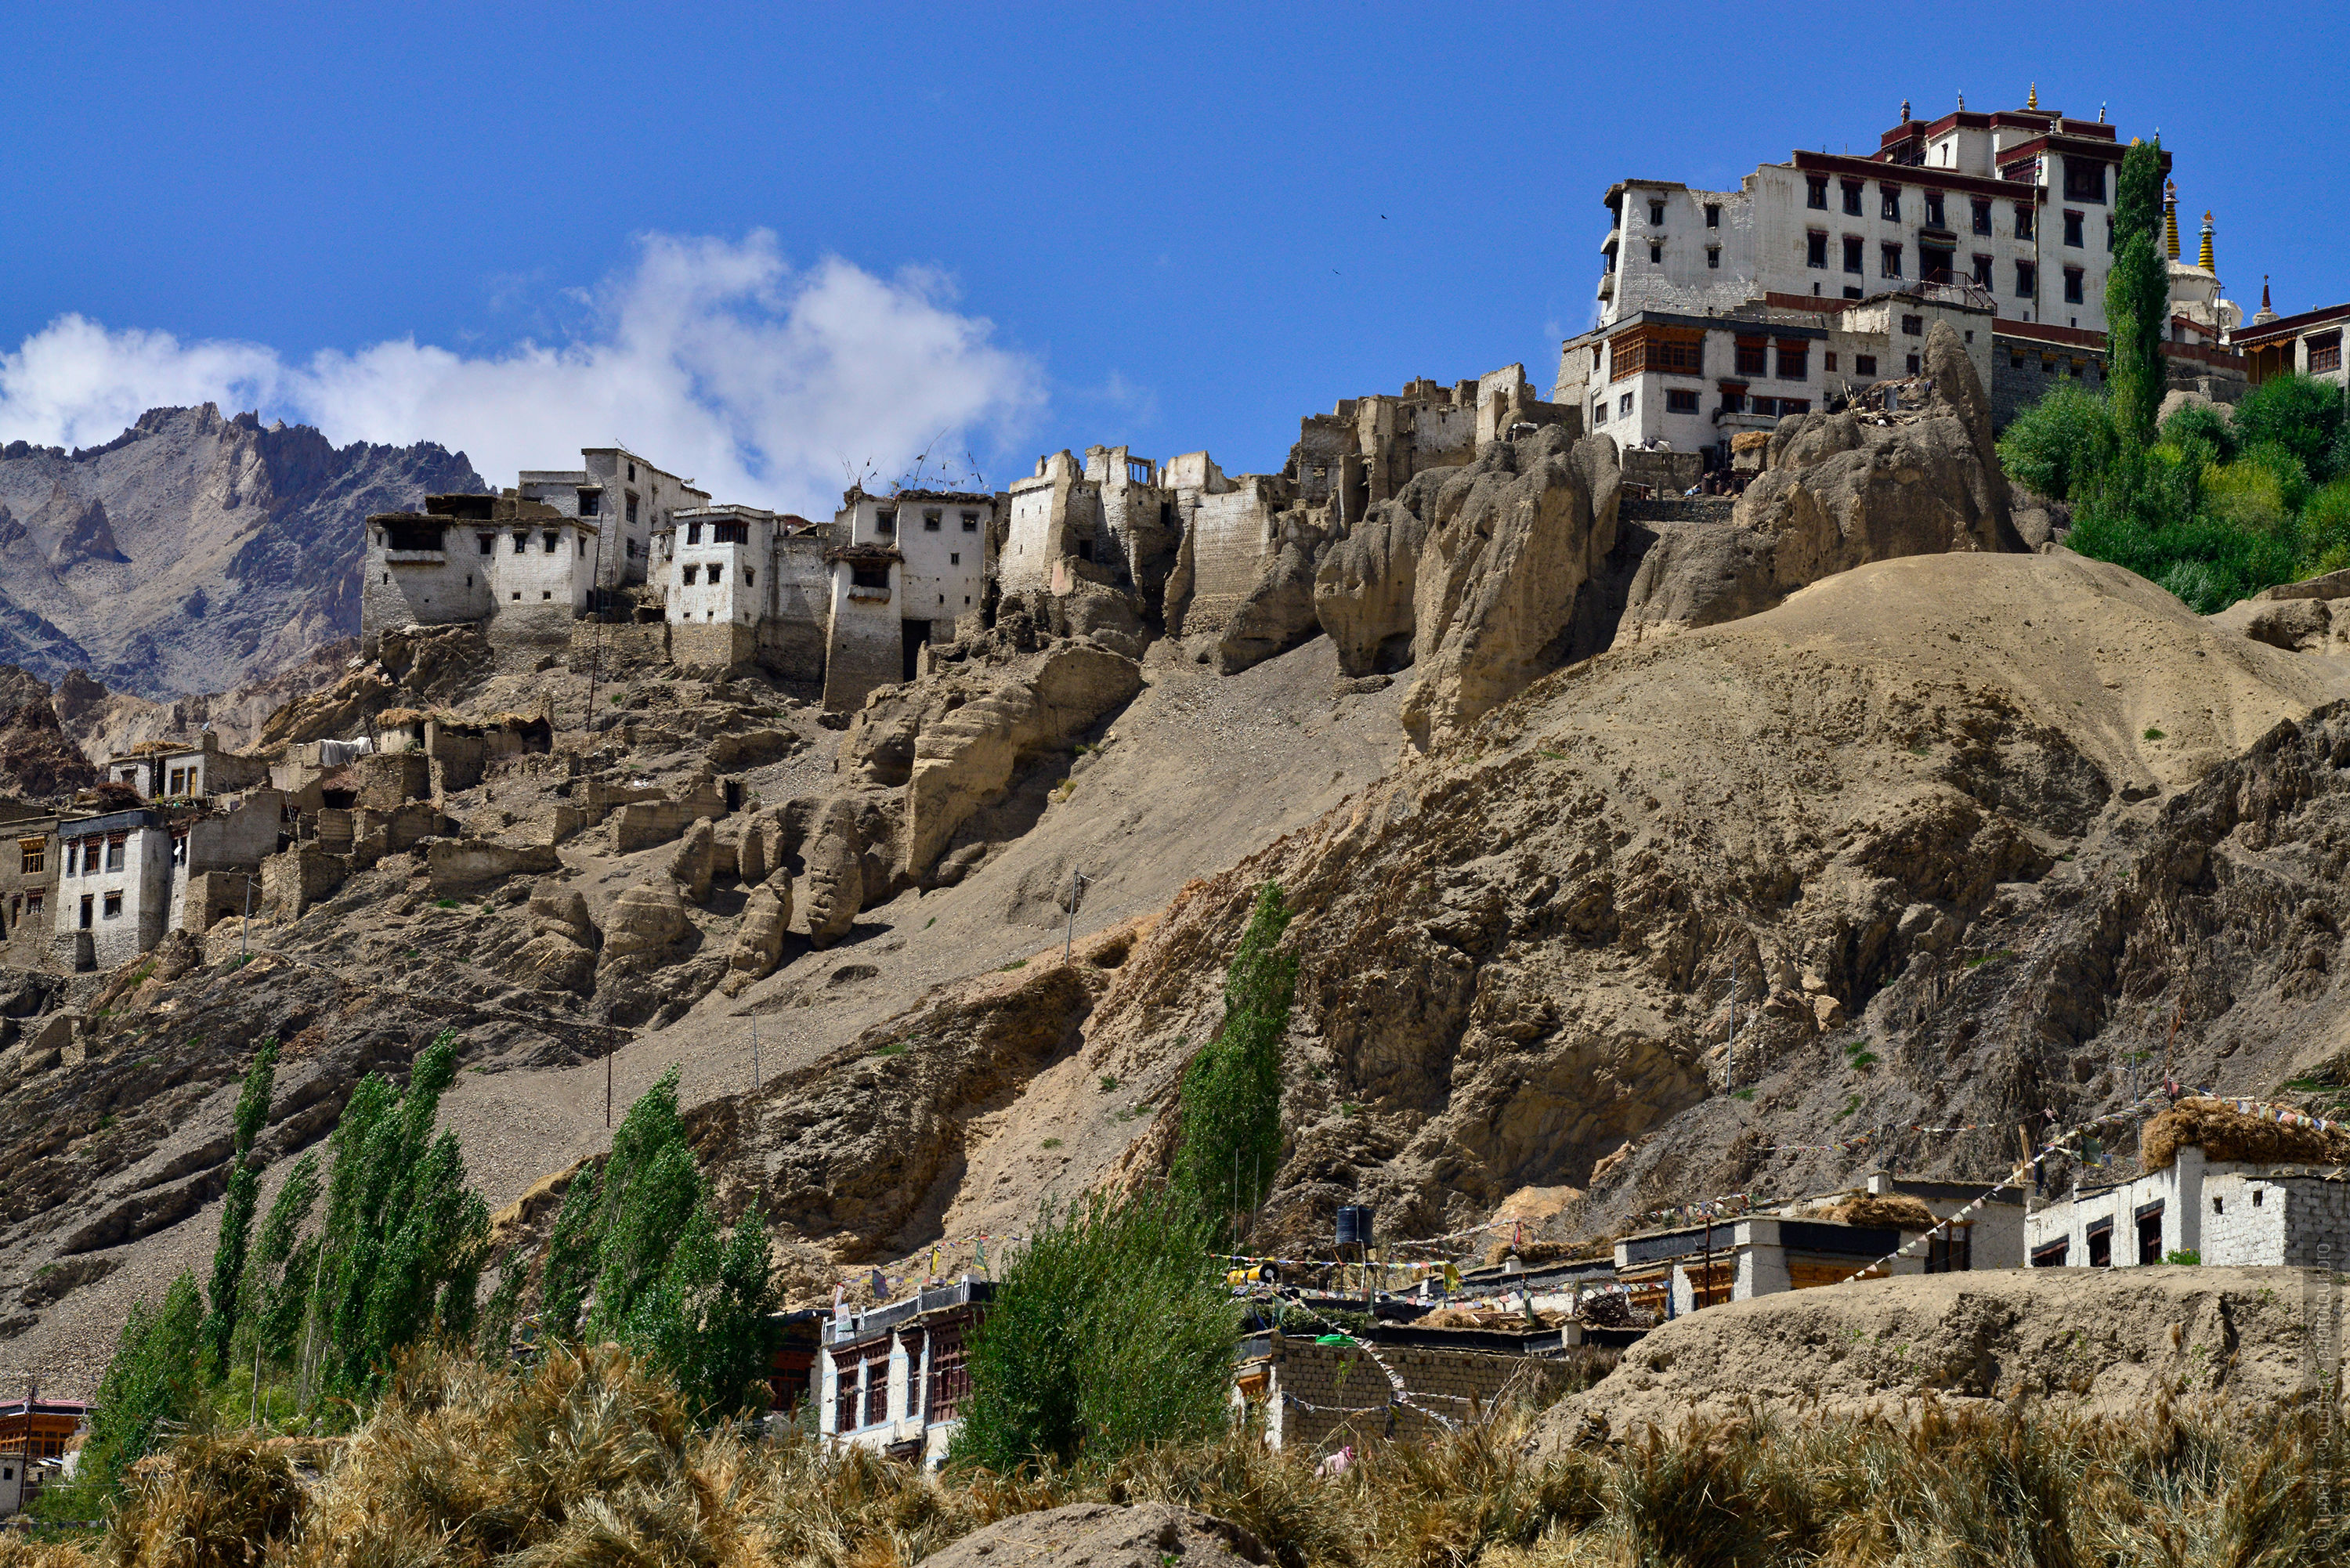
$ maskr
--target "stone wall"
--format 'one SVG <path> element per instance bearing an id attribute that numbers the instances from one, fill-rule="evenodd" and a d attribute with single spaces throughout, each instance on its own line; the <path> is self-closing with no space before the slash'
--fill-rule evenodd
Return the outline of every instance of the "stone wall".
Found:
<path id="1" fill-rule="evenodd" d="M 1392 1387 L 1379 1366 L 1357 1345 L 1322 1345 L 1309 1338 L 1275 1334 L 1270 1336 L 1267 1432 L 1272 1445 L 1318 1453 L 1389 1433 L 1396 1437 L 1423 1440 L 1441 1434 L 1442 1427 L 1419 1408 L 1388 1406 Z M 1566 1387 L 1575 1368 L 1564 1362 L 1497 1353 L 1381 1347 L 1379 1355 L 1425 1406 L 1462 1423 L 1483 1416 L 1498 1399 L 1523 1398 L 1544 1405 Z M 1245 1384 L 1253 1365 L 1244 1362 L 1240 1371 Z"/>
<path id="2" fill-rule="evenodd" d="M 896 592 L 897 567 L 891 567 L 892 588 L 888 599 L 864 597 L 843 590 L 837 594 L 827 652 L 823 707 L 833 711 L 847 711 L 861 707 L 869 692 L 879 687 L 897 683 L 903 679 L 903 635 Z M 848 574 L 844 566 L 838 573 L 845 583 Z"/>
<path id="3" fill-rule="evenodd" d="M 1193 573 L 1191 595 L 1181 618 L 1182 636 L 1221 633 L 1246 597 L 1258 587 L 1268 558 L 1278 549 L 1274 518 L 1275 503 L 1269 482 L 1258 476 L 1244 476 L 1232 492 L 1189 496 L 1185 521 Z"/>
<path id="4" fill-rule="evenodd" d="M 262 892 L 270 912 L 279 920 L 296 920 L 311 906 L 330 896 L 345 880 L 349 867 L 346 859 L 307 846 L 298 846 L 266 859 L 262 866 Z"/>
<path id="5" fill-rule="evenodd" d="M 2200 1260 L 2209 1264 L 2277 1265 L 2340 1269 L 2350 1260 L 2350 1182 L 2324 1177 L 2231 1172 L 2209 1176 L 2203 1185 Z"/>

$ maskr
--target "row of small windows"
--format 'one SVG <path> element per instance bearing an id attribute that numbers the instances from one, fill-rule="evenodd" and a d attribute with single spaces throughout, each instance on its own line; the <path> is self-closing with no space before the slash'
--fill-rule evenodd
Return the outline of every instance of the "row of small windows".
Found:
<path id="1" fill-rule="evenodd" d="M 876 533 L 885 535 L 893 535 L 897 532 L 898 513 L 896 508 L 879 508 L 876 514 Z M 935 533 L 942 530 L 942 513 L 935 509 L 926 509 L 922 514 L 923 531 Z M 966 510 L 961 514 L 962 531 L 965 533 L 978 533 L 981 514 Z"/>

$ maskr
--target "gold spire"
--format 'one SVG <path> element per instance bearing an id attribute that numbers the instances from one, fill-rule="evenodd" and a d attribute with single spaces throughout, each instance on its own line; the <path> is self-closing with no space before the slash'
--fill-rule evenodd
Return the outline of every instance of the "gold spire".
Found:
<path id="1" fill-rule="evenodd" d="M 2031 84 L 2026 108 L 2029 109 L 2037 110 L 2036 81 Z"/>
<path id="2" fill-rule="evenodd" d="M 2203 218 L 2198 265 L 2204 270 L 2216 274 L 2214 244 L 2214 231 L 2211 213 L 2208 209 Z"/>
<path id="3" fill-rule="evenodd" d="M 2177 197 L 2175 182 L 2165 180 L 2165 247 L 2167 258 L 2175 263 L 2179 258 L 2179 240 L 2177 221 Z"/>

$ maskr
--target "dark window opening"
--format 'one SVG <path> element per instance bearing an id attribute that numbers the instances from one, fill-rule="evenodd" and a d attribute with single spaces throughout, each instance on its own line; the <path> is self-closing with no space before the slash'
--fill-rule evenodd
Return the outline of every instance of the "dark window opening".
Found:
<path id="1" fill-rule="evenodd" d="M 494 555 L 494 535 L 484 533 L 476 535 L 479 556 L 487 556 Z"/>
<path id="2" fill-rule="evenodd" d="M 1835 373 L 1838 368 L 1838 355 L 1834 351 L 1825 351 L 1823 357 L 1823 372 L 1830 374 Z"/>
<path id="3" fill-rule="evenodd" d="M 1807 379 L 1808 343 L 1802 340 L 1780 340 L 1777 345 L 1777 379 L 1802 380 Z"/>
<path id="4" fill-rule="evenodd" d="M 2334 372 L 2341 369 L 2342 333 L 2338 330 L 2327 334 L 2307 338 L 2307 369 L 2310 374 Z"/>
<path id="5" fill-rule="evenodd" d="M 1927 1270 L 1928 1273 L 1945 1273 L 1970 1271 L 1971 1267 L 1970 1251 L 1971 1226 L 1955 1226 L 1933 1233 L 1928 1242 Z"/>
<path id="6" fill-rule="evenodd" d="M 907 620 L 901 622 L 902 679 L 909 680 L 916 679 L 920 672 L 920 656 L 921 649 L 929 644 L 932 624 L 926 620 Z"/>
<path id="7" fill-rule="evenodd" d="M 1881 205 L 1880 217 L 1886 221 L 1899 221 L 1901 217 L 1901 191 L 1899 187 L 1880 185 Z"/>
<path id="8" fill-rule="evenodd" d="M 1665 222 L 1665 208 L 1663 202 L 1652 201 L 1648 205 L 1648 222 L 1651 226 L 1659 226 Z"/>
<path id="9" fill-rule="evenodd" d="M 755 586 L 755 569 L 747 566 L 743 569 L 743 582 L 746 587 Z"/>
<path id="10" fill-rule="evenodd" d="M 1721 254 L 1719 246 L 1707 246 L 1708 268 L 1717 270 L 1720 266 L 1720 257 Z"/>
<path id="11" fill-rule="evenodd" d="M 516 530 L 512 534 L 513 553 L 518 556 L 526 552 L 528 534 L 526 530 Z"/>
<path id="12" fill-rule="evenodd" d="M 1843 270 L 1847 274 L 1858 275 L 1864 272 L 1864 242 L 1858 236 L 1845 236 L 1843 242 Z"/>
<path id="13" fill-rule="evenodd" d="M 692 586 L 697 582 L 699 567 L 697 564 L 688 564 L 681 568 L 681 583 L 685 586 Z"/>
<path id="14" fill-rule="evenodd" d="M 81 898 L 79 909 L 79 929 L 83 930 L 91 930 L 94 921 L 95 899 L 94 895 L 84 894 Z"/>
<path id="15" fill-rule="evenodd" d="M 1928 283 L 1948 283 L 1951 280 L 1953 252 L 1948 249 L 1920 245 L 1920 277 Z"/>
<path id="16" fill-rule="evenodd" d="M 1846 286 L 1842 291 L 1842 296 L 1848 300 L 1857 300 L 1863 297 L 1863 290 L 1856 286 Z"/>
<path id="17" fill-rule="evenodd" d="M 1668 412 L 1695 414 L 1699 412 L 1699 393 L 1693 389 L 1673 389 L 1667 391 Z"/>
<path id="18" fill-rule="evenodd" d="M 2142 1265 L 2160 1264 L 2163 1258 L 2163 1203 L 2156 1202 L 2139 1210 L 2136 1217 L 2137 1241 L 2137 1262 Z"/>
<path id="19" fill-rule="evenodd" d="M 1988 254 L 1977 254 L 1971 257 L 1972 276 L 1977 286 L 1988 291 L 1992 287 L 1993 257 Z"/>
<path id="20" fill-rule="evenodd" d="M 1903 247 L 1897 244 L 1884 244 L 1880 246 L 1881 257 L 1881 277 L 1900 279 L 1903 275 Z"/>
<path id="21" fill-rule="evenodd" d="M 2032 298 L 2036 294 L 2036 268 L 2034 264 L 2028 262 L 2017 262 L 2015 265 L 2015 295 L 2019 297 Z"/>
<path id="22" fill-rule="evenodd" d="M 552 555 L 557 553 L 559 546 L 559 535 L 557 531 L 553 529 L 542 530 L 542 550 L 544 554 Z"/>
<path id="23" fill-rule="evenodd" d="M 876 532 L 883 535 L 894 535 L 897 525 L 897 514 L 894 508 L 881 508 L 876 512 Z"/>
<path id="24" fill-rule="evenodd" d="M 690 522 L 687 526 L 687 535 L 686 542 L 689 545 L 702 543 L 702 524 L 699 522 Z"/>
<path id="25" fill-rule="evenodd" d="M 631 462 L 626 464 L 626 476 L 629 481 L 633 482 L 638 478 L 636 465 Z"/>
<path id="26" fill-rule="evenodd" d="M 2108 1219 L 2093 1223 L 2087 1234 L 2087 1262 L 2090 1268 L 2107 1268 L 2112 1266 L 2112 1250 L 2113 1220 Z"/>
<path id="27" fill-rule="evenodd" d="M 393 523 L 388 528 L 388 548 L 394 552 L 439 551 L 443 548 L 444 527 L 437 522 L 417 522 L 413 523 Z"/>
<path id="28" fill-rule="evenodd" d="M 2064 298 L 2067 303 L 2078 304 L 2084 302 L 2084 273 L 2082 268 L 2064 268 Z"/>
<path id="29" fill-rule="evenodd" d="M 1905 314 L 1901 318 L 1901 330 L 1906 336 L 1921 337 L 1924 331 L 1923 316 L 1912 314 Z"/>
<path id="30" fill-rule="evenodd" d="M 883 563 L 851 564 L 851 587 L 857 588 L 887 590 L 889 587 L 889 566 Z"/>
<path id="31" fill-rule="evenodd" d="M 1828 182 L 1825 176 L 1812 176 L 1807 178 L 1807 205 L 1811 210 L 1826 211 L 1828 206 L 1826 187 Z"/>
<path id="32" fill-rule="evenodd" d="M 1876 358 L 1871 355 L 1856 355 L 1854 362 L 1855 375 L 1872 378 L 1877 374 Z"/>
<path id="33" fill-rule="evenodd" d="M 639 496 L 634 493 L 627 493 L 625 500 L 625 522 L 629 524 L 635 524 L 639 519 Z"/>
<path id="34" fill-rule="evenodd" d="M 1767 355 L 1767 343 L 1763 338 L 1738 339 L 1735 348 L 1735 370 L 1742 375 L 1764 375 L 1768 374 Z"/>
<path id="35" fill-rule="evenodd" d="M 1077 558 L 1081 561 L 1091 562 L 1095 559 L 1095 542 L 1089 538 L 1079 538 L 1076 542 Z"/>
<path id="36" fill-rule="evenodd" d="M 712 524 L 712 543 L 723 545 L 746 545 L 749 541 L 749 524 L 742 520 Z"/>
<path id="37" fill-rule="evenodd" d="M 2014 237 L 2021 239 L 2031 239 L 2033 235 L 2033 208 L 2025 204 L 2018 204 L 2015 208 L 2015 223 Z"/>
<path id="38" fill-rule="evenodd" d="M 2069 1249 L 2069 1240 L 2061 1240 L 2035 1250 L 2031 1253 L 2030 1265 L 2034 1268 L 2061 1267 L 2064 1265 Z"/>
<path id="39" fill-rule="evenodd" d="M 122 911 L 123 895 L 120 892 L 107 892 L 103 898 L 102 918 L 111 919 L 120 918 Z"/>
<path id="40" fill-rule="evenodd" d="M 1947 228 L 1945 196 L 1940 191 L 1930 191 L 1925 193 L 1926 221 L 1929 226 L 1939 229 Z"/>
<path id="41" fill-rule="evenodd" d="M 2079 248 L 2085 245 L 2085 228 L 2084 216 L 2081 213 L 2068 211 L 2064 213 L 2064 244 L 2068 247 Z"/>
<path id="42" fill-rule="evenodd" d="M 1709 228 L 1718 228 L 1720 224 L 1721 207 L 1717 204 L 1709 203 L 1704 206 L 1705 226 Z"/>
<path id="43" fill-rule="evenodd" d="M 965 533 L 977 533 L 980 522 L 980 514 L 973 512 L 966 512 L 962 514 L 962 530 Z M 1172 504 L 1161 504 L 1163 508 Z"/>
<path id="44" fill-rule="evenodd" d="M 1991 202 L 1986 198 L 1974 198 L 1971 202 L 1972 213 L 1972 233 L 1978 235 L 1990 236 L 1992 233 Z"/>
<path id="45" fill-rule="evenodd" d="M 1853 216 L 1864 214 L 1863 199 L 1863 183 L 1856 181 L 1842 181 L 1843 212 Z"/>
<path id="46" fill-rule="evenodd" d="M 865 1364 L 865 1395 L 862 1424 L 866 1426 L 879 1425 L 887 1420 L 889 1405 L 889 1361 L 888 1352 L 884 1350 L 877 1355 L 868 1355 Z"/>
<path id="47" fill-rule="evenodd" d="M 1911 376 L 1918 375 L 1921 370 L 1920 356 L 1913 353 L 1906 356 L 1906 373 Z"/>
<path id="48" fill-rule="evenodd" d="M 1827 266 L 1828 234 L 1821 232 L 1813 232 L 1807 235 L 1807 265 L 1812 268 L 1824 269 Z"/>
<path id="49" fill-rule="evenodd" d="M 1649 245 L 1649 259 L 1652 264 L 1661 264 L 1661 259 L 1662 247 L 1660 243 L 1651 242 Z"/>
<path id="50" fill-rule="evenodd" d="M 925 532 L 933 533 L 940 532 L 942 524 L 941 514 L 936 511 L 925 511 L 923 514 L 923 527 Z"/>
<path id="51" fill-rule="evenodd" d="M 581 490 L 578 493 L 578 514 L 584 518 L 594 518 L 600 515 L 601 492 L 593 490 Z"/>
<path id="52" fill-rule="evenodd" d="M 2067 157 L 2065 161 L 2064 191 L 2065 199 L 2103 203 L 2106 199 L 2106 166 L 2101 161 Z"/>

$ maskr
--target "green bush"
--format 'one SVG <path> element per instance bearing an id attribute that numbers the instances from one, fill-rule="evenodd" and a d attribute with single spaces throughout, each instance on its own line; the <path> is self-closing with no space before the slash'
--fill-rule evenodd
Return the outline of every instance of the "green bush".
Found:
<path id="1" fill-rule="evenodd" d="M 2195 1249 L 2168 1251 L 2161 1261 L 2167 1265 L 2200 1266 L 2199 1251 Z"/>
<path id="2" fill-rule="evenodd" d="M 1032 1241 L 1005 1271 L 968 1354 L 972 1391 L 949 1462 L 1011 1474 L 1042 1464 L 1112 1459 L 1152 1444 L 1207 1438 L 1222 1428 L 1240 1319 L 1220 1284 L 1212 1221 L 1173 1192 L 1112 1197 L 1100 1194 L 1041 1217 Z"/>
<path id="3" fill-rule="evenodd" d="M 2109 410 L 2103 397 L 2067 381 L 2053 389 L 2038 402 L 2020 411 L 1999 439 L 1998 452 L 2006 474 L 2043 496 L 2070 502 L 2112 463 L 2116 445 Z"/>
<path id="4" fill-rule="evenodd" d="M 134 1303 L 121 1330 L 115 1355 L 101 1382 L 69 1505 L 62 1497 L 56 1506 L 60 1517 L 93 1518 L 118 1491 L 130 1466 L 161 1446 L 170 1428 L 192 1418 L 203 1406 L 204 1306 L 193 1274 L 183 1272 L 172 1282 L 160 1306 Z"/>
<path id="5" fill-rule="evenodd" d="M 2324 381 L 2296 374 L 2273 377 L 2251 390 L 2234 408 L 2234 424 L 2239 441 L 2247 449 L 2265 443 L 2279 447 L 2309 472 L 2309 477 L 2323 483 L 2337 477 L 2335 448 L 2345 424 L 2345 390 Z"/>

